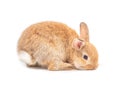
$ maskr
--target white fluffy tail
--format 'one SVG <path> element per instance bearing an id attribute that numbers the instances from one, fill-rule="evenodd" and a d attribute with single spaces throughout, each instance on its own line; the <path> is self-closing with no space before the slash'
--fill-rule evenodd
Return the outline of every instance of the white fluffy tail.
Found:
<path id="1" fill-rule="evenodd" d="M 32 59 L 30 55 L 25 51 L 19 51 L 18 54 L 20 60 L 28 65 L 33 65 Z"/>

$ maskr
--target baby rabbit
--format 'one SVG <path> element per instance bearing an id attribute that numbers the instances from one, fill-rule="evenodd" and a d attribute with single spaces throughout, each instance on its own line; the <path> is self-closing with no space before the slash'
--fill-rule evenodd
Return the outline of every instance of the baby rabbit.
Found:
<path id="1" fill-rule="evenodd" d="M 83 22 L 80 25 L 80 36 L 72 29 L 70 28 L 66 25 L 62 23 L 50 21 L 45 21 L 47 22 L 43 22 L 35 24 L 34 24 L 27 28 L 22 34 L 18 42 L 18 54 L 19 58 L 29 66 L 40 66 L 49 70 L 59 70 L 78 69 L 85 69 L 83 70 L 95 69 L 98 65 L 98 53 L 94 45 L 89 42 L 89 34 L 87 25 Z"/>

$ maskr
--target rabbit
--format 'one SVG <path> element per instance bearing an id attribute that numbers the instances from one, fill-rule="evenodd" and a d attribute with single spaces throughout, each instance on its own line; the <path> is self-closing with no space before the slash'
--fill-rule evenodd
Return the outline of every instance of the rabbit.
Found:
<path id="1" fill-rule="evenodd" d="M 25 30 L 23 32 L 21 36 L 18 41 L 17 51 L 18 53 L 19 59 L 24 62 L 27 66 L 32 67 L 40 67 L 55 71 L 58 70 L 74 70 L 72 69 L 81 70 L 93 70 L 97 68 L 98 64 L 98 53 L 94 45 L 90 43 L 89 38 L 89 33 L 88 28 L 86 23 L 82 22 L 80 24 L 80 35 L 77 34 L 73 29 L 69 27 L 65 24 L 59 22 L 51 21 L 42 21 L 44 22 L 37 23 L 30 26 Z"/>

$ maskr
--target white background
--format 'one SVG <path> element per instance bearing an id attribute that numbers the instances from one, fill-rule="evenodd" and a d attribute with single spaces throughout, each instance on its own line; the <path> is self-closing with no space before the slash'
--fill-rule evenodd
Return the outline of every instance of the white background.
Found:
<path id="1" fill-rule="evenodd" d="M 120 31 L 120 5 L 119 0 L 58 0 L 4 0 L 0 0 L 0 90 L 110 90 L 120 90 L 120 64 L 119 66 L 120 58 L 120 52 L 119 54 L 120 48 L 119 49 L 120 44 Z M 90 31 L 90 39 L 93 44 L 97 47 L 99 54 L 99 66 L 97 70 L 89 71 L 79 71 L 75 70 L 71 71 L 58 71 L 54 72 L 41 69 L 36 69 L 28 68 L 18 60 L 17 54 L 16 51 L 17 41 L 20 36 L 21 32 L 27 27 L 32 24 L 38 22 L 45 21 L 49 20 L 62 22 L 66 24 L 77 31 L 79 34 L 79 26 L 80 22 L 84 22 L 83 21 L 87 23 Z"/>

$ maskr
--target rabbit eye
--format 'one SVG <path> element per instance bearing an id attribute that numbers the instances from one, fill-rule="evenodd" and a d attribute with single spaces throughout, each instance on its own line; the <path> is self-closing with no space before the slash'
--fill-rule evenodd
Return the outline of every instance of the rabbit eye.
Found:
<path id="1" fill-rule="evenodd" d="M 83 58 L 86 60 L 88 60 L 88 56 L 87 55 L 83 55 Z"/>

